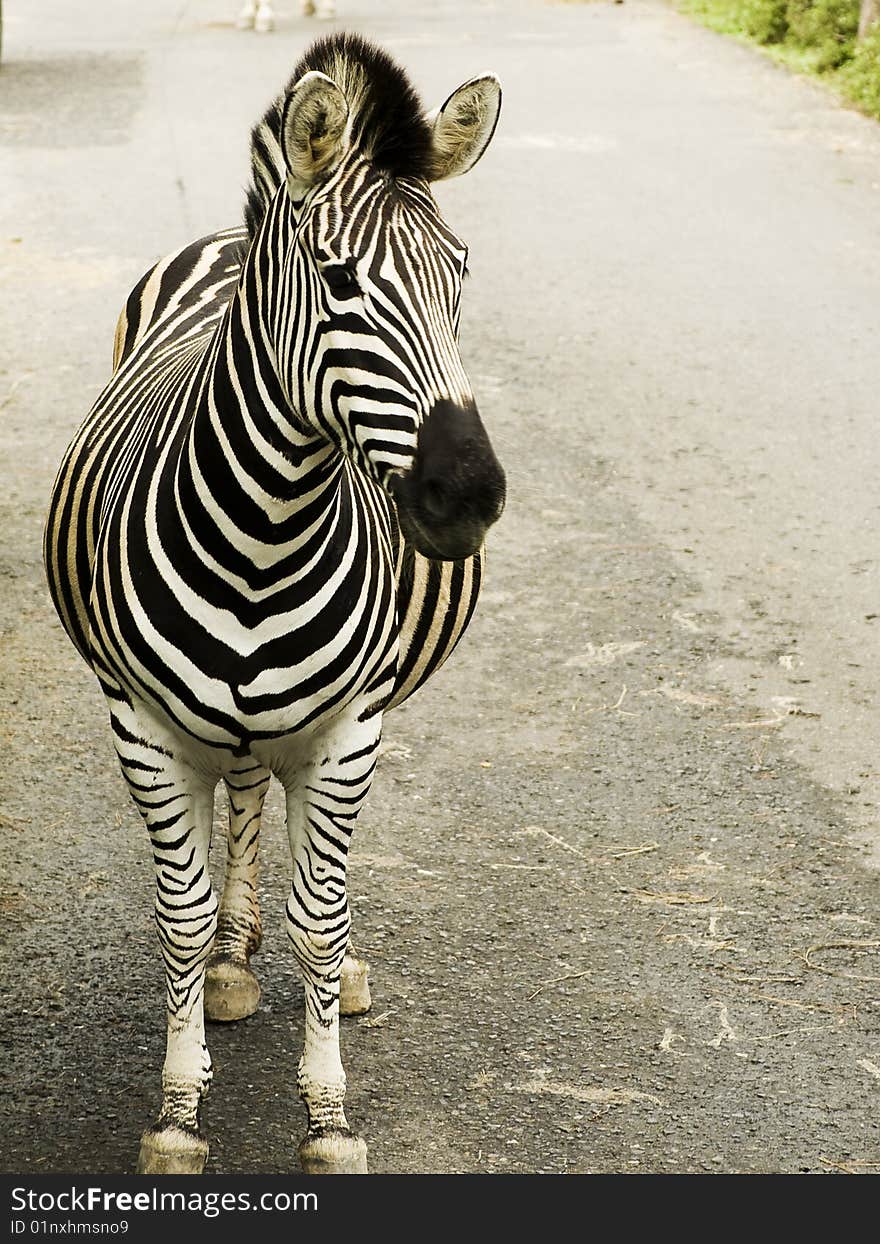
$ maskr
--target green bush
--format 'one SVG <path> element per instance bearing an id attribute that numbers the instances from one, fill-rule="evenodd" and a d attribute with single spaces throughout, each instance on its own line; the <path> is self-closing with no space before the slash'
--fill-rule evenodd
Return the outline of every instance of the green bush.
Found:
<path id="1" fill-rule="evenodd" d="M 678 0 L 680 7 L 716 30 L 768 46 L 768 54 L 799 72 L 825 75 L 836 90 L 865 112 L 880 120 L 880 22 L 861 41 L 857 42 L 860 0 Z"/>
<path id="2" fill-rule="evenodd" d="M 788 30 L 787 15 L 787 0 L 743 0 L 741 11 L 742 28 L 745 34 L 762 44 L 780 43 L 785 39 Z"/>
<path id="3" fill-rule="evenodd" d="M 866 34 L 865 38 L 856 45 L 851 60 L 839 71 L 836 80 L 845 90 L 848 97 L 873 116 L 880 118 L 880 23 Z"/>
<path id="4" fill-rule="evenodd" d="M 827 72 L 844 64 L 852 55 L 859 22 L 859 0 L 788 0 L 786 15 L 788 30 L 787 41 L 795 46 L 810 50 L 812 63 L 818 72 Z"/>

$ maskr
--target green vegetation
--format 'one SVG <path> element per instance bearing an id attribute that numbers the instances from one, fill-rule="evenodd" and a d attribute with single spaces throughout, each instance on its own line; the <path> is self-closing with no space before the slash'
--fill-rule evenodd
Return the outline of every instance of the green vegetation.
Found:
<path id="1" fill-rule="evenodd" d="M 880 24 L 876 25 L 860 43 L 856 38 L 859 19 L 859 0 L 679 0 L 680 8 L 713 29 L 758 44 L 776 59 L 796 70 L 820 76 L 842 95 L 870 115 L 880 119 Z"/>
<path id="2" fill-rule="evenodd" d="M 880 118 L 880 25 L 874 27 L 856 47 L 851 59 L 835 75 L 836 81 L 846 96 L 866 112 L 875 117 Z"/>

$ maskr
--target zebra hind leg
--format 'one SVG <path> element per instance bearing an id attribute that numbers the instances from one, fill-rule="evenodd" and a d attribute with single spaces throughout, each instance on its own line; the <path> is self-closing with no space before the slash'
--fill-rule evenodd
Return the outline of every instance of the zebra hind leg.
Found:
<path id="1" fill-rule="evenodd" d="M 371 1009 L 371 997 L 368 980 L 369 969 L 368 964 L 359 957 L 351 941 L 349 940 L 341 970 L 339 1008 L 341 1016 L 355 1016 L 364 1014 Z"/>
<path id="2" fill-rule="evenodd" d="M 205 994 L 205 1017 L 212 1022 L 230 1022 L 248 1017 L 256 1011 L 260 1000 L 260 985 L 249 965 L 250 957 L 258 951 L 261 941 L 261 925 L 258 891 L 258 851 L 262 810 L 270 779 L 270 773 L 255 761 L 249 761 L 241 768 L 232 771 L 225 779 L 229 801 L 229 822 L 226 873 L 214 945 L 207 967 Z"/>

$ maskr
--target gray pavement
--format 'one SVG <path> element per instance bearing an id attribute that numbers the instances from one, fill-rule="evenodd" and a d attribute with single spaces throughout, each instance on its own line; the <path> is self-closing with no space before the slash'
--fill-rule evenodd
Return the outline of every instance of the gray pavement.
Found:
<path id="1" fill-rule="evenodd" d="M 472 73 L 494 68 L 506 88 L 502 122 L 492 150 L 471 176 L 436 191 L 449 219 L 472 247 L 462 343 L 482 412 L 508 473 L 510 504 L 491 541 L 490 582 L 473 627 L 448 667 L 387 722 L 385 759 L 355 843 L 351 875 L 357 942 L 372 963 L 373 1016 L 343 1025 L 351 1120 L 367 1139 L 373 1171 L 880 1171 L 878 635 L 880 128 L 749 50 L 696 27 L 660 3 L 566 4 L 339 0 L 341 23 L 380 41 L 408 67 L 430 107 Z M 107 376 L 116 315 L 133 282 L 160 253 L 239 218 L 249 128 L 317 28 L 282 2 L 278 31 L 265 38 L 233 30 L 234 0 L 48 1 L 39 8 L 5 3 L 0 96 L 0 546 L 3 725 L 4 1090 L 11 1119 L 0 1136 L 0 1170 L 126 1172 L 157 1103 L 163 1040 L 161 972 L 151 924 L 152 872 L 142 828 L 117 773 L 98 689 L 53 618 L 42 576 L 39 539 L 49 488 L 62 452 Z M 278 798 L 266 832 L 266 943 L 257 962 L 265 1004 L 252 1020 L 209 1033 L 216 1078 L 206 1109 L 213 1172 L 292 1171 L 305 1117 L 295 1093 L 302 996 L 281 924 L 287 867 Z"/>

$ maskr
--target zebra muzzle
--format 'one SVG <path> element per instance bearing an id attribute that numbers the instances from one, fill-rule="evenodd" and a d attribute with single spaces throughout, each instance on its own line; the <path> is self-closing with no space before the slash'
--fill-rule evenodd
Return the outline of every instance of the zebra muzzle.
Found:
<path id="1" fill-rule="evenodd" d="M 432 559 L 456 560 L 473 555 L 483 544 L 487 530 L 502 514 L 506 493 L 505 475 L 474 405 L 462 406 L 446 400 L 435 403 L 420 427 L 416 453 L 411 471 L 392 479 L 390 488 L 397 507 L 399 523 L 404 536 L 422 555 Z"/>

